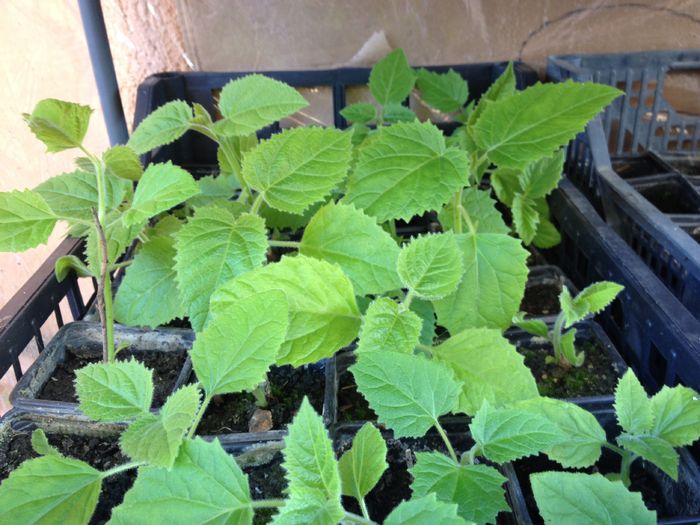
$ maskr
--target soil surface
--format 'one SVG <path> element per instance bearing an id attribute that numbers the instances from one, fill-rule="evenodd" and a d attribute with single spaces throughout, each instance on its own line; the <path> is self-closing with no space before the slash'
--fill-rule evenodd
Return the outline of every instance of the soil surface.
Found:
<path id="1" fill-rule="evenodd" d="M 85 461 L 96 469 L 103 470 L 128 462 L 128 458 L 122 455 L 116 436 L 113 438 L 47 433 L 48 441 L 64 455 Z M 113 508 L 121 503 L 126 492 L 132 485 L 136 477 L 136 470 L 131 470 L 120 474 L 106 478 L 103 482 L 102 489 L 95 512 L 89 524 L 98 525 L 106 523 L 109 519 Z M 31 434 L 19 434 L 12 438 L 8 445 L 5 464 L 0 465 L 0 482 L 4 479 L 26 459 L 37 457 L 31 446 Z"/>
<path id="2" fill-rule="evenodd" d="M 153 370 L 154 393 L 152 406 L 157 407 L 161 406 L 173 390 L 186 359 L 186 352 L 150 352 L 141 350 L 137 352 L 126 349 L 119 352 L 118 360 L 129 360 L 132 356 L 147 367 Z M 100 358 L 87 358 L 77 356 L 71 352 L 67 352 L 66 360 L 58 365 L 50 378 L 36 397 L 43 399 L 74 403 L 78 402 L 74 384 L 75 378 L 75 371 L 92 363 L 100 362 Z"/>
<path id="3" fill-rule="evenodd" d="M 282 466 L 283 458 L 281 451 L 274 456 L 273 460 L 262 465 L 245 467 L 242 470 L 248 475 L 251 495 L 254 500 L 284 498 L 283 492 L 287 486 L 284 470 Z M 277 509 L 257 509 L 255 513 L 253 525 L 263 525 L 269 523 L 277 512 Z"/>
<path id="4" fill-rule="evenodd" d="M 351 353 L 346 356 L 347 361 L 338 368 L 337 416 L 338 422 L 359 421 L 373 421 L 377 419 L 375 412 L 370 408 L 366 400 L 362 394 L 358 392 L 356 383 L 352 374 L 348 369 L 355 361 L 356 356 Z"/>
<path id="5" fill-rule="evenodd" d="M 323 408 L 325 388 L 325 368 L 321 366 L 310 366 L 298 368 L 284 366 L 272 368 L 268 374 L 269 390 L 267 397 L 268 405 L 266 409 L 272 412 L 273 429 L 284 429 L 292 421 L 305 395 L 320 415 Z M 197 430 L 198 435 L 216 435 L 228 433 L 249 432 L 249 420 L 257 407 L 254 396 L 248 393 L 218 395 L 213 399 L 205 413 Z"/>
<path id="6" fill-rule="evenodd" d="M 561 292 L 561 287 L 555 283 L 537 283 L 526 287 L 524 296 L 520 306 L 520 310 L 529 314 L 538 316 L 558 314 L 560 310 L 559 299 L 559 295 Z"/>
<path id="7" fill-rule="evenodd" d="M 585 352 L 585 359 L 582 366 L 565 369 L 557 363 L 546 363 L 546 357 L 555 355 L 550 344 L 531 344 L 532 339 L 516 343 L 518 351 L 525 357 L 525 364 L 533 372 L 541 395 L 558 398 L 571 398 L 613 394 L 618 376 L 612 361 L 602 345 L 594 340 L 577 341 L 577 350 Z"/>

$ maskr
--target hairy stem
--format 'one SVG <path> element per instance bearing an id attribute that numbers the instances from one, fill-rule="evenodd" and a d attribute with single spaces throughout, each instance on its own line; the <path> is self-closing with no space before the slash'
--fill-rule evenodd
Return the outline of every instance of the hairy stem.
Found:
<path id="1" fill-rule="evenodd" d="M 375 521 L 346 511 L 344 516 L 340 522 L 345 522 L 360 525 L 379 525 Z"/>
<path id="2" fill-rule="evenodd" d="M 561 346 L 561 341 L 564 323 L 565 321 L 564 313 L 563 311 L 558 314 L 552 332 L 551 340 L 554 351 L 554 355 L 557 363 L 561 363 L 564 359 L 564 355 Z"/>
<path id="3" fill-rule="evenodd" d="M 630 468 L 632 463 L 636 457 L 633 453 L 627 451 L 623 451 L 623 452 L 620 470 L 620 476 L 621 480 L 625 487 L 629 488 L 631 483 L 630 476 Z"/>
<path id="4" fill-rule="evenodd" d="M 459 212 L 462 217 L 463 221 L 469 226 L 470 233 L 475 234 L 476 232 L 476 227 L 466 209 L 459 203 Z M 461 220 L 459 223 L 461 228 Z M 460 231 L 456 233 L 461 233 L 461 229 Z"/>
<path id="5" fill-rule="evenodd" d="M 413 289 L 409 289 L 408 293 L 405 296 L 402 302 L 401 303 L 400 307 L 402 311 L 405 311 L 409 309 L 413 299 L 415 298 L 415 293 Z"/>
<path id="6" fill-rule="evenodd" d="M 299 249 L 301 243 L 297 241 L 292 241 L 272 240 L 268 241 L 269 246 L 274 247 L 291 248 L 295 249 Z"/>
<path id="7" fill-rule="evenodd" d="M 120 473 L 129 470 L 137 468 L 146 464 L 143 462 L 131 462 L 125 464 L 119 465 L 105 471 L 103 471 L 101 475 L 103 479 Z"/>
<path id="8" fill-rule="evenodd" d="M 434 422 L 435 427 L 446 446 L 450 455 L 454 462 L 458 464 L 459 460 L 451 443 L 446 433 L 442 427 L 437 419 Z"/>
<path id="9" fill-rule="evenodd" d="M 452 200 L 452 217 L 453 227 L 454 233 L 460 234 L 463 230 L 462 220 L 461 213 L 462 206 L 461 204 L 463 188 L 459 187 L 461 188 L 453 195 Z"/>
<path id="10" fill-rule="evenodd" d="M 188 439 L 194 438 L 193 437 L 200 422 L 213 397 L 208 393 L 207 393 L 194 419 L 187 435 Z"/>
<path id="11" fill-rule="evenodd" d="M 116 354 L 114 344 L 114 324 L 112 302 L 112 297 L 111 280 L 108 267 L 108 249 L 105 234 L 97 211 L 92 207 L 92 212 L 99 243 L 98 258 L 100 263 L 97 294 L 97 306 L 101 321 L 101 325 L 103 348 L 103 362 L 107 363 L 114 361 Z"/>
<path id="12" fill-rule="evenodd" d="M 268 408 L 268 402 L 266 392 L 269 383 L 268 383 L 267 378 L 262 382 L 251 391 L 252 394 L 255 399 L 255 405 L 259 408 Z"/>
<path id="13" fill-rule="evenodd" d="M 262 193 L 258 193 L 251 206 L 250 211 L 251 214 L 259 214 L 259 211 L 263 201 Z"/>
<path id="14" fill-rule="evenodd" d="M 363 517 L 367 520 L 371 520 L 364 498 L 359 498 L 359 504 L 362 514 Z"/>
<path id="15" fill-rule="evenodd" d="M 433 347 L 420 343 L 419 342 L 416 346 L 417 351 L 418 350 L 427 356 L 427 357 L 432 358 L 433 354 Z"/>

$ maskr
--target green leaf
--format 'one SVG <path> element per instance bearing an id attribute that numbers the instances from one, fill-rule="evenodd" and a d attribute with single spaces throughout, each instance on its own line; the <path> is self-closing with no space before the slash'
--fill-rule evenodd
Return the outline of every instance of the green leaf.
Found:
<path id="1" fill-rule="evenodd" d="M 132 181 L 138 181 L 141 177 L 143 173 L 143 168 L 137 154 L 134 150 L 127 146 L 117 145 L 105 151 L 103 155 L 103 161 L 105 164 L 108 174 Z"/>
<path id="2" fill-rule="evenodd" d="M 251 390 L 263 381 L 270 366 L 274 364 L 288 328 L 288 308 L 284 292 L 272 289 L 244 296 L 234 303 L 212 305 L 212 319 L 196 339 L 190 354 L 194 369 L 208 396 Z"/>
<path id="3" fill-rule="evenodd" d="M 505 99 L 513 95 L 516 91 L 516 79 L 514 71 L 513 62 L 509 62 L 507 68 L 479 99 L 479 103 L 470 115 L 468 122 L 469 126 L 473 125 L 479 118 L 483 112 L 484 108 L 488 106 L 488 101 L 495 101 Z"/>
<path id="4" fill-rule="evenodd" d="M 469 164 L 466 152 L 453 148 L 446 148 L 444 137 L 438 128 L 430 123 L 410 122 L 382 128 L 368 145 L 361 150 L 357 165 L 349 177 L 345 201 L 354 204 L 377 218 L 380 223 L 390 219 L 403 219 L 407 221 L 412 217 L 433 209 L 438 209 L 461 187 L 467 184 Z"/>
<path id="5" fill-rule="evenodd" d="M 561 149 L 552 156 L 544 158 L 540 160 L 527 165 L 519 180 L 523 195 L 532 198 L 541 198 L 550 194 L 557 186 L 562 176 L 563 167 L 565 159 L 565 150 Z"/>
<path id="6" fill-rule="evenodd" d="M 458 406 L 459 411 L 474 416 L 484 401 L 488 401 L 492 406 L 502 406 L 520 400 L 539 396 L 537 386 L 531 372 L 524 364 L 524 357 L 495 329 L 478 328 L 465 330 L 451 337 L 441 344 L 433 348 L 433 358 L 449 366 L 454 371 L 456 379 L 463 383 Z"/>
<path id="7" fill-rule="evenodd" d="M 289 306 L 289 326 L 286 337 L 278 356 L 278 364 L 289 364 L 296 366 L 315 362 L 333 355 L 336 351 L 352 342 L 357 337 L 361 320 L 351 283 L 338 266 L 302 255 L 294 257 L 284 256 L 281 261 L 246 273 L 225 284 L 213 294 L 210 309 L 218 308 L 227 303 L 234 303 L 249 295 L 269 290 L 280 290 L 285 293 Z"/>
<path id="8" fill-rule="evenodd" d="M 77 525 L 88 524 L 96 507 L 101 488 L 102 474 L 88 464 L 78 460 L 53 454 L 26 461 L 9 476 L 0 486 L 0 523 L 33 524 L 49 524 L 68 523 Z"/>
<path id="9" fill-rule="evenodd" d="M 225 120 L 223 124 L 223 130 L 226 135 L 242 136 L 251 134 L 267 126 L 308 106 L 308 102 L 296 89 L 284 83 L 259 74 L 253 74 L 227 83 L 221 90 L 218 107 Z"/>
<path id="10" fill-rule="evenodd" d="M 355 103 L 344 107 L 339 113 L 350 123 L 362 124 L 366 124 L 375 119 L 376 119 L 377 114 L 375 106 L 369 103 Z"/>
<path id="11" fill-rule="evenodd" d="M 65 256 L 62 256 L 57 259 L 55 263 L 54 272 L 59 283 L 62 282 L 70 273 L 74 271 L 78 277 L 93 277 L 92 273 L 82 261 L 81 259 L 73 255 L 69 255 Z"/>
<path id="12" fill-rule="evenodd" d="M 524 294 L 528 271 L 526 262 L 529 253 L 522 246 L 519 240 L 504 234 L 474 233 L 454 235 L 462 254 L 465 271 L 461 283 L 453 294 L 434 302 L 438 323 L 454 334 L 466 328 L 479 327 L 488 327 L 505 329 L 510 326 L 513 316 L 517 313 Z"/>
<path id="13" fill-rule="evenodd" d="M 31 437 L 31 442 L 32 448 L 37 454 L 42 455 L 54 455 L 59 456 L 61 455 L 58 450 L 49 443 L 46 435 L 41 428 L 37 428 L 32 432 Z"/>
<path id="14" fill-rule="evenodd" d="M 502 100 L 488 103 L 472 128 L 472 134 L 477 144 L 488 156 L 489 160 L 499 166 L 523 168 L 529 163 L 552 155 L 555 150 L 568 143 L 594 117 L 608 104 L 622 93 L 618 89 L 605 85 L 568 81 L 563 83 L 537 84 Z"/>
<path id="15" fill-rule="evenodd" d="M 566 440 L 544 451 L 551 459 L 558 462 L 565 468 L 581 468 L 588 467 L 596 463 L 601 454 L 601 447 L 607 440 L 605 431 L 593 414 L 572 403 L 560 400 L 542 397 L 535 397 L 515 403 L 512 408 L 546 418 L 559 428 L 561 435 L 566 436 Z"/>
<path id="16" fill-rule="evenodd" d="M 463 518 L 480 524 L 495 523 L 498 512 L 510 510 L 506 501 L 503 484 L 508 480 L 494 468 L 486 465 L 460 465 L 441 453 L 433 452 L 416 452 L 416 465 L 409 469 L 413 479 L 411 486 L 413 497 L 422 497 L 434 492 L 439 501 L 458 504 L 458 514 Z"/>
<path id="17" fill-rule="evenodd" d="M 390 102 L 394 102 L 399 103 L 407 97 L 413 88 L 416 78 L 414 71 L 409 65 L 406 57 L 402 49 L 395 49 L 374 65 L 369 76 L 369 87 L 373 96 L 380 104 L 385 105 Z"/>
<path id="18" fill-rule="evenodd" d="M 37 104 L 31 114 L 24 114 L 23 117 L 36 137 L 46 145 L 48 152 L 57 152 L 69 149 L 80 147 L 87 131 L 92 110 L 90 107 L 54 99 L 44 99 Z"/>
<path id="19" fill-rule="evenodd" d="M 690 445 L 700 437 L 700 397 L 696 391 L 680 385 L 671 388 L 665 385 L 651 400 L 652 409 L 654 416 L 653 434 L 667 441 L 674 447 Z"/>
<path id="20" fill-rule="evenodd" d="M 336 525 L 345 514 L 341 501 L 341 477 L 331 442 L 321 418 L 314 410 L 305 396 L 299 411 L 290 425 L 288 435 L 285 439 L 284 464 L 290 498 L 285 506 L 281 508 L 273 523 L 311 523 L 321 525 Z"/>
<path id="21" fill-rule="evenodd" d="M 108 249 L 108 262 L 110 266 L 114 264 L 120 256 L 122 256 L 143 229 L 147 221 L 129 227 L 125 226 L 121 219 L 122 215 L 119 211 L 115 210 L 107 214 L 103 226 Z M 100 270 L 99 257 L 100 249 L 98 237 L 95 228 L 90 228 L 86 242 L 85 255 L 89 267 L 93 273 L 98 274 Z"/>
<path id="22" fill-rule="evenodd" d="M 569 292 L 568 288 L 563 287 L 560 293 L 559 300 L 562 313 L 563 312 L 565 319 L 565 327 L 568 327 L 585 318 L 588 314 L 587 309 L 587 305 L 583 302 L 576 303 Z"/>
<path id="23" fill-rule="evenodd" d="M 111 363 L 98 363 L 90 364 L 76 371 L 75 389 L 80 403 L 80 410 L 91 419 L 104 422 L 118 422 L 138 417 L 149 412 L 153 397 L 153 386 L 152 371 L 136 360 L 132 359 L 128 361 L 118 361 Z"/>
<path id="24" fill-rule="evenodd" d="M 384 525 L 424 525 L 430 523 L 438 523 L 442 525 L 473 525 L 473 522 L 467 522 L 457 514 L 458 507 L 456 504 L 437 501 L 435 493 L 431 493 L 423 497 L 410 499 L 406 501 L 402 501 L 387 517 L 384 522 Z"/>
<path id="25" fill-rule="evenodd" d="M 546 417 L 512 408 L 493 408 L 486 400 L 474 417 L 470 425 L 470 431 L 476 443 L 486 458 L 497 463 L 502 463 L 519 459 L 526 456 L 535 455 L 567 440 L 567 436 L 559 431 L 558 427 L 549 421 Z"/>
<path id="26" fill-rule="evenodd" d="M 650 431 L 654 422 L 654 415 L 652 409 L 652 404 L 640 382 L 631 370 L 628 370 L 618 382 L 615 392 L 615 401 L 614 405 L 617 419 L 621 427 L 627 432 L 631 434 L 643 434 Z"/>
<path id="27" fill-rule="evenodd" d="M 128 141 L 127 146 L 138 154 L 142 154 L 159 147 L 173 142 L 182 136 L 188 130 L 193 119 L 192 110 L 188 104 L 181 100 L 174 100 L 159 107 L 138 124 Z"/>
<path id="28" fill-rule="evenodd" d="M 417 71 L 417 84 L 422 100 L 430 106 L 444 112 L 454 112 L 459 110 L 466 103 L 469 92 L 467 82 L 456 72 L 451 68 L 445 73 L 436 73 L 422 68 Z"/>
<path id="29" fill-rule="evenodd" d="M 199 332 L 203 328 L 209 312 L 209 301 L 212 293 L 224 283 L 241 274 L 261 266 L 265 262 L 268 247 L 267 234 L 264 221 L 261 217 L 245 213 L 236 219 L 228 210 L 214 206 L 208 206 L 197 209 L 194 215 L 182 229 L 177 233 L 175 245 L 176 249 L 175 264 L 176 278 L 182 299 L 187 305 L 187 312 L 194 330 Z"/>
<path id="30" fill-rule="evenodd" d="M 577 330 L 574 327 L 563 334 L 560 339 L 560 347 L 563 354 L 567 361 L 572 365 L 578 367 L 582 365 L 585 359 L 585 354 L 582 352 L 577 352 L 575 342 Z"/>
<path id="31" fill-rule="evenodd" d="M 461 384 L 456 382 L 450 369 L 442 364 L 432 361 L 420 356 L 387 351 L 359 353 L 357 362 L 350 369 L 356 381 L 358 388 L 378 416 L 378 420 L 393 430 L 395 437 L 421 437 L 438 422 L 438 417 L 454 411 L 456 407 Z"/>
<path id="32" fill-rule="evenodd" d="M 200 404 L 199 388 L 195 385 L 189 385 L 181 388 L 170 396 L 162 407 L 159 415 L 147 414 L 143 415 L 133 422 L 120 436 L 120 447 L 134 461 L 145 462 L 150 465 L 169 469 L 173 467 L 186 433 L 193 421 Z"/>
<path id="33" fill-rule="evenodd" d="M 607 281 L 600 281 L 589 286 L 580 292 L 573 300 L 573 308 L 567 308 L 567 327 L 589 315 L 597 314 L 608 306 L 624 288 L 623 286 L 613 282 Z"/>
<path id="34" fill-rule="evenodd" d="M 401 122 L 411 122 L 417 119 L 417 115 L 408 107 L 400 103 L 389 102 L 384 106 L 382 115 L 385 124 L 391 124 Z"/>
<path id="35" fill-rule="evenodd" d="M 513 324 L 525 331 L 533 335 L 548 338 L 549 336 L 548 326 L 542 319 L 525 319 L 525 312 L 520 312 L 513 317 Z"/>
<path id="36" fill-rule="evenodd" d="M 515 194 L 522 191 L 520 184 L 521 171 L 509 168 L 496 168 L 490 176 L 490 182 L 499 201 L 509 207 L 512 207 Z"/>
<path id="37" fill-rule="evenodd" d="M 532 242 L 536 247 L 545 249 L 553 247 L 557 245 L 561 242 L 561 237 L 555 226 L 546 218 L 540 215 L 540 222 L 538 226 L 537 232 Z"/>
<path id="38" fill-rule="evenodd" d="M 679 458 L 678 454 L 670 443 L 661 438 L 649 435 L 634 435 L 623 433 L 617 437 L 617 444 L 650 462 L 658 467 L 675 481 L 678 479 L 678 472 Z"/>
<path id="39" fill-rule="evenodd" d="M 58 218 L 52 211 L 42 196 L 30 190 L 20 191 L 0 192 L 0 251 L 9 252 L 20 252 L 47 242 Z"/>
<path id="40" fill-rule="evenodd" d="M 421 332 L 419 338 L 419 343 L 426 345 L 431 346 L 436 334 L 436 325 L 435 312 L 433 306 L 429 301 L 425 301 L 418 299 L 414 299 L 411 303 L 410 310 L 416 313 L 421 319 L 422 323 Z"/>
<path id="41" fill-rule="evenodd" d="M 115 319 L 121 323 L 132 326 L 147 326 L 154 327 L 162 325 L 176 318 L 185 317 L 185 306 L 176 285 L 175 259 L 175 238 L 169 237 L 154 237 L 141 246 L 128 268 L 115 296 L 114 311 Z"/>
<path id="42" fill-rule="evenodd" d="M 356 294 L 362 295 L 383 293 L 400 288 L 400 283 L 396 269 L 397 260 L 399 256 L 399 247 L 389 234 L 377 224 L 375 219 L 366 215 L 351 205 L 329 202 L 312 217 L 304 232 L 299 249 L 299 253 L 338 264 L 350 279 Z"/>
<path id="43" fill-rule="evenodd" d="M 402 309 L 392 298 L 380 297 L 372 302 L 366 312 L 360 332 L 357 353 L 365 352 L 390 351 L 412 354 L 419 341 L 422 325 L 421 319 L 413 311 Z"/>
<path id="44" fill-rule="evenodd" d="M 234 175 L 221 174 L 217 176 L 207 176 L 199 178 L 196 183 L 200 191 L 200 193 L 188 199 L 187 203 L 194 208 L 201 207 L 223 200 L 227 201 L 232 198 L 240 186 Z M 232 201 L 231 204 L 240 204 Z"/>
<path id="45" fill-rule="evenodd" d="M 513 199 L 512 206 L 512 213 L 516 231 L 525 244 L 531 244 L 537 232 L 540 218 L 534 203 L 531 199 L 524 197 L 520 194 L 516 194 Z"/>
<path id="46" fill-rule="evenodd" d="M 132 226 L 140 223 L 183 202 L 199 192 L 199 188 L 190 174 L 186 171 L 168 161 L 169 162 L 149 165 L 143 174 L 135 192 L 131 208 L 124 213 L 123 219 L 125 226 Z"/>
<path id="47" fill-rule="evenodd" d="M 464 189 L 462 193 L 462 205 L 470 217 L 475 228 L 475 233 L 495 233 L 508 234 L 510 230 L 504 221 L 501 214 L 495 207 L 495 201 L 490 197 L 490 192 L 480 190 L 476 187 L 470 187 Z M 451 199 L 440 211 L 438 217 L 444 229 L 454 229 L 454 212 L 453 202 Z M 462 217 L 458 217 L 458 221 L 463 221 Z"/>
<path id="48" fill-rule="evenodd" d="M 379 431 L 372 423 L 365 423 L 354 437 L 351 449 L 344 453 L 338 463 L 343 494 L 361 500 L 373 489 L 388 466 L 386 459 L 387 451 L 387 446 Z"/>
<path id="49" fill-rule="evenodd" d="M 218 440 L 207 442 L 198 437 L 184 442 L 174 466 L 171 470 L 154 467 L 142 467 L 132 488 L 126 493 L 123 503 L 113 509 L 110 525 L 146 525 L 168 521 L 198 525 L 211 524 L 242 525 L 251 524 L 253 517 L 252 501 L 247 478 L 230 454 L 225 452 Z"/>
<path id="50" fill-rule="evenodd" d="M 449 233 L 426 235 L 414 238 L 411 242 L 402 248 L 398 258 L 397 269 L 400 279 L 404 286 L 421 298 L 429 300 L 435 300 L 440 299 L 455 291 L 460 282 L 464 269 L 461 254 L 454 235 Z"/>
<path id="51" fill-rule="evenodd" d="M 301 214 L 311 205 L 324 199 L 346 176 L 349 168 L 352 150 L 350 135 L 339 130 L 319 128 L 292 128 L 284 131 L 261 143 L 244 157 L 242 176 L 249 186 L 259 192 L 267 204 L 277 209 L 291 213 Z"/>
<path id="52" fill-rule="evenodd" d="M 530 475 L 530 479 L 535 498 L 540 512 L 546 524 L 589 525 L 656 525 L 656 513 L 647 509 L 639 492 L 629 492 L 620 481 L 611 481 L 599 474 L 590 474 L 562 472 L 545 472 Z"/>

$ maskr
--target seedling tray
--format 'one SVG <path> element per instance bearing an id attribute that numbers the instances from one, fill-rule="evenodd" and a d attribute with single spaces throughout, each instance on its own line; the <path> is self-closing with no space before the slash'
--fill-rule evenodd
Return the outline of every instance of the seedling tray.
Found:
<path id="1" fill-rule="evenodd" d="M 542 319 L 546 322 L 554 321 L 560 309 L 558 297 L 565 286 L 574 297 L 579 291 L 574 284 L 558 266 L 552 265 L 538 265 L 530 268 L 523 301 L 520 308 L 527 313 L 529 317 Z M 538 304 L 538 311 L 534 311 L 527 306 Z"/>

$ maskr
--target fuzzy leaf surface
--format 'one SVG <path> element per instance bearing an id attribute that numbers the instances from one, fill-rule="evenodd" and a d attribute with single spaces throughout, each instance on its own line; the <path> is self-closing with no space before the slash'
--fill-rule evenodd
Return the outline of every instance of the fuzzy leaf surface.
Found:
<path id="1" fill-rule="evenodd" d="M 674 447 L 690 445 L 700 437 L 700 397 L 696 391 L 680 385 L 671 388 L 665 385 L 651 400 L 652 410 L 654 414 L 653 434 L 667 441 Z"/>
<path id="2" fill-rule="evenodd" d="M 387 446 L 379 430 L 372 423 L 365 423 L 354 437 L 351 449 L 344 453 L 338 463 L 343 490 L 343 494 L 360 500 L 366 496 L 375 486 L 388 466 L 386 459 L 387 451 Z"/>
<path id="3" fill-rule="evenodd" d="M 513 65 L 510 61 L 505 71 L 489 87 L 479 100 L 479 103 L 469 116 L 468 123 L 471 127 L 479 118 L 484 108 L 489 105 L 484 102 L 501 100 L 512 96 L 516 91 L 516 79 Z"/>
<path id="4" fill-rule="evenodd" d="M 674 449 L 672 445 L 663 439 L 652 435 L 635 435 L 623 433 L 617 437 L 617 444 L 650 462 L 658 467 L 675 481 L 678 481 L 678 475 L 679 455 Z"/>
<path id="5" fill-rule="evenodd" d="M 384 521 L 384 525 L 424 525 L 428 523 L 439 523 L 443 525 L 473 525 L 473 522 L 468 522 L 462 518 L 457 513 L 458 508 L 457 504 L 438 501 L 434 492 L 420 498 L 413 498 L 407 501 L 403 501 L 390 513 Z"/>
<path id="6" fill-rule="evenodd" d="M 480 190 L 476 187 L 470 187 L 464 189 L 462 193 L 462 205 L 471 219 L 477 233 L 493 233 L 508 234 L 510 230 L 503 220 L 501 213 L 495 207 L 496 202 L 491 197 L 488 191 Z M 451 199 L 440 211 L 438 216 L 441 224 L 446 229 L 454 229 L 455 220 L 455 210 Z M 456 220 L 463 221 L 460 215 Z"/>
<path id="7" fill-rule="evenodd" d="M 631 370 L 628 370 L 618 382 L 615 392 L 615 401 L 614 406 L 618 422 L 625 431 L 631 434 L 643 434 L 650 431 L 654 422 L 654 415 L 652 409 L 652 404 L 644 388 Z"/>
<path id="8" fill-rule="evenodd" d="M 530 199 L 520 194 L 515 194 L 512 202 L 512 206 L 511 210 L 516 231 L 525 244 L 532 243 L 537 233 L 540 221 L 540 217 L 534 202 Z"/>
<path id="9" fill-rule="evenodd" d="M 349 122 L 359 124 L 367 124 L 376 118 L 377 114 L 375 106 L 369 103 L 353 103 L 343 108 L 339 113 Z"/>
<path id="10" fill-rule="evenodd" d="M 411 354 L 418 343 L 423 323 L 418 315 L 410 310 L 404 310 L 392 299 L 385 297 L 380 297 L 372 302 L 366 311 L 360 332 L 357 353 L 365 352 L 388 351 Z"/>
<path id="11" fill-rule="evenodd" d="M 145 118 L 136 128 L 127 142 L 127 146 L 139 154 L 143 154 L 161 146 L 169 144 L 181 137 L 189 128 L 193 118 L 192 110 L 188 104 L 181 100 L 174 100 L 159 107 Z"/>
<path id="12" fill-rule="evenodd" d="M 435 73 L 422 68 L 417 71 L 417 78 L 416 83 L 419 90 L 422 100 L 430 106 L 443 112 L 454 112 L 459 110 L 466 102 L 468 97 L 469 91 L 467 82 L 456 72 L 451 68 L 445 73 Z"/>
<path id="13" fill-rule="evenodd" d="M 81 145 L 87 131 L 92 110 L 90 107 L 55 99 L 44 99 L 37 104 L 31 114 L 24 114 L 24 118 L 33 134 L 46 145 L 48 152 L 57 152 L 78 147 Z"/>
<path id="14" fill-rule="evenodd" d="M 131 148 L 127 146 L 118 145 L 112 147 L 104 152 L 103 157 L 103 161 L 106 167 L 107 173 L 112 176 L 117 177 L 131 181 L 138 181 L 143 173 L 143 168 L 136 152 Z"/>
<path id="15" fill-rule="evenodd" d="M 414 85 L 416 78 L 415 73 L 408 63 L 407 59 L 402 49 L 396 49 L 388 54 L 374 65 L 371 71 L 369 79 L 369 87 L 373 96 L 380 104 L 385 105 L 391 102 L 400 103 L 408 96 Z"/>
<path id="16" fill-rule="evenodd" d="M 37 428 L 32 432 L 31 437 L 31 442 L 32 448 L 37 454 L 42 455 L 61 455 L 59 451 L 49 443 L 47 436 L 41 428 Z"/>
<path id="17" fill-rule="evenodd" d="M 397 269 L 402 284 L 421 298 L 429 300 L 434 300 L 442 298 L 455 291 L 461 279 L 464 268 L 461 254 L 454 235 L 450 232 L 440 234 L 426 235 L 414 238 L 411 242 L 402 248 L 398 258 Z"/>
<path id="18" fill-rule="evenodd" d="M 528 165 L 523 172 L 519 179 L 522 194 L 527 197 L 532 198 L 541 198 L 547 196 L 557 187 L 562 175 L 563 167 L 565 159 L 565 150 L 561 149 L 552 156 L 541 159 Z"/>
<path id="19" fill-rule="evenodd" d="M 47 242 L 58 218 L 52 211 L 42 196 L 30 190 L 19 191 L 15 190 L 10 192 L 0 192 L 0 251 L 9 252 L 20 252 Z"/>
<path id="20" fill-rule="evenodd" d="M 587 316 L 598 313 L 607 307 L 625 287 L 614 282 L 606 281 L 600 281 L 587 287 L 578 294 L 573 300 L 570 306 L 564 309 L 567 327 L 581 320 Z"/>

